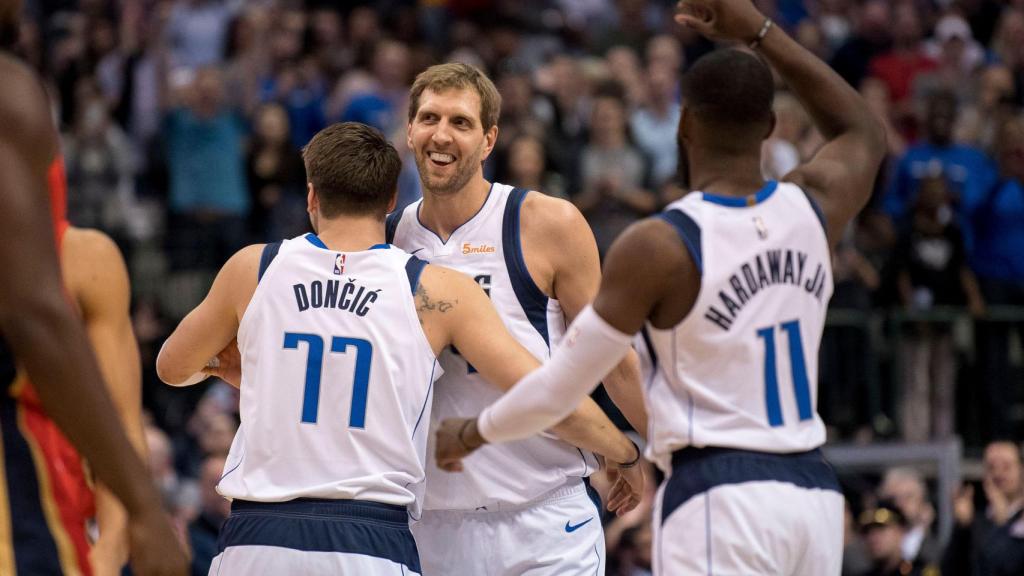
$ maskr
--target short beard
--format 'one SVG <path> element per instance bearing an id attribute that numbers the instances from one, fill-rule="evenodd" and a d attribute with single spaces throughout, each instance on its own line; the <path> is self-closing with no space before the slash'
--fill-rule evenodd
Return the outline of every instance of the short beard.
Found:
<path id="1" fill-rule="evenodd" d="M 428 168 L 425 163 L 430 161 L 424 156 L 422 160 L 417 156 L 416 163 L 421 185 L 424 190 L 438 196 L 446 196 L 453 195 L 464 188 L 472 178 L 475 171 L 474 166 L 478 164 L 479 160 L 466 162 L 463 169 L 458 169 L 452 178 L 438 187 L 433 187 L 429 186 Z"/>

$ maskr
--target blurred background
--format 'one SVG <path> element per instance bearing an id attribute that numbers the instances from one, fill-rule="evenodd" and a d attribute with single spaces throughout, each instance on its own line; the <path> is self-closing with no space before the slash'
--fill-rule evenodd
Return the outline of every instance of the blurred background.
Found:
<path id="1" fill-rule="evenodd" d="M 183 390 L 161 385 L 154 371 L 155 354 L 175 323 L 203 297 L 217 269 L 238 247 L 306 232 L 304 170 L 298 150 L 316 131 L 335 121 L 365 121 L 389 135 L 406 160 L 398 191 L 400 207 L 419 198 L 417 172 L 405 144 L 407 91 L 415 74 L 432 64 L 451 60 L 475 64 L 492 76 L 503 98 L 498 145 L 484 167 L 487 178 L 570 199 L 588 217 L 602 253 L 621 229 L 681 196 L 676 163 L 680 72 L 715 46 L 672 23 L 673 2 L 658 0 L 388 0 L 375 3 L 271 0 L 27 0 L 19 50 L 50 84 L 67 166 L 70 221 L 111 234 L 127 257 L 133 286 L 133 320 L 142 353 L 150 465 L 168 506 L 193 543 L 197 574 L 205 574 L 227 506 L 213 490 L 238 422 L 237 392 L 219 381 Z M 863 94 L 888 132 L 888 155 L 869 205 L 847 231 L 834 262 L 836 289 L 821 351 L 818 408 L 830 429 L 828 452 L 843 480 L 849 506 L 845 575 L 889 573 L 879 567 L 902 566 L 897 573 L 995 574 L 1014 557 L 1024 566 L 1024 499 L 1019 442 L 1024 420 L 1024 0 L 766 0 L 757 5 Z M 798 101 L 780 84 L 775 103 L 777 128 L 764 145 L 763 175 L 777 179 L 814 154 L 821 140 Z M 637 511 L 606 522 L 610 575 L 649 574 L 651 493 Z M 598 391 L 597 396 L 624 427 L 628 426 Z"/>

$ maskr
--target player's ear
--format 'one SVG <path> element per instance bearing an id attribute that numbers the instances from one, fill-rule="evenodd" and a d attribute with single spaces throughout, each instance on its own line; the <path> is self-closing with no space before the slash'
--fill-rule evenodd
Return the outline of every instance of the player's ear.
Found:
<path id="1" fill-rule="evenodd" d="M 494 125 L 484 133 L 484 149 L 481 160 L 485 160 L 489 155 L 495 146 L 498 134 L 498 126 Z"/>
<path id="2" fill-rule="evenodd" d="M 397 185 L 391 196 L 391 198 L 388 204 L 386 212 L 388 214 L 394 211 L 396 207 L 397 203 L 398 187 L 397 189 Z"/>
<path id="3" fill-rule="evenodd" d="M 317 213 L 319 206 L 319 201 L 312 182 L 307 182 L 307 210 L 311 215 Z"/>

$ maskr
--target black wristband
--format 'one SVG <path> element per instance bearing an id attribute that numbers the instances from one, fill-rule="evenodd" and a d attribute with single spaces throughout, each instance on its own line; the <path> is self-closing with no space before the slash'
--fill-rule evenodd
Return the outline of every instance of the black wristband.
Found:
<path id="1" fill-rule="evenodd" d="M 618 463 L 617 466 L 620 469 L 626 469 L 634 467 L 638 464 L 641 457 L 642 453 L 637 444 L 630 439 L 631 444 L 633 445 L 637 452 L 636 457 L 632 460 L 628 462 L 622 463 Z"/>

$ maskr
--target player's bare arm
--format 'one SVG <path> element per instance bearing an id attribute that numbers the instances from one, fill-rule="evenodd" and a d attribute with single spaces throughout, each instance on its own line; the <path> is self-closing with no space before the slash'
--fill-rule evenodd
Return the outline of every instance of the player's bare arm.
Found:
<path id="1" fill-rule="evenodd" d="M 438 436 L 439 465 L 448 466 L 485 441 L 507 441 L 531 435 L 563 417 L 566 408 L 590 393 L 597 384 L 602 374 L 629 351 L 629 337 L 639 331 L 648 319 L 657 327 L 668 327 L 676 324 L 688 314 L 699 292 L 699 275 L 691 257 L 676 234 L 668 224 L 655 218 L 633 224 L 613 244 L 606 258 L 601 286 L 590 313 L 598 318 L 584 314 L 571 326 L 566 338 L 543 367 L 531 374 L 463 430 L 456 438 Z M 605 340 L 595 341 L 589 332 L 595 321 L 619 336 L 616 342 Z M 480 429 L 480 419 L 488 419 L 493 434 L 486 436 Z M 578 378 L 560 378 L 564 374 L 576 374 Z M 542 401 L 538 401 L 539 390 L 546 391 Z"/>
<path id="2" fill-rule="evenodd" d="M 598 251 L 591 229 L 578 209 L 569 202 L 535 192 L 527 196 L 522 207 L 523 215 L 521 222 L 523 249 L 527 265 L 534 277 L 542 280 L 549 279 L 551 295 L 559 301 L 568 325 L 597 294 L 601 279 L 601 269 Z M 642 435 L 646 435 L 647 425 L 638 359 L 635 352 L 631 352 L 603 380 L 607 392 L 636 431 Z"/>
<path id="3" fill-rule="evenodd" d="M 452 344 L 490 382 L 506 390 L 539 365 L 538 361 L 510 335 L 487 297 L 478 284 L 466 276 L 442 267 L 428 266 L 423 273 L 415 296 L 418 313 L 432 347 L 438 355 L 446 345 Z M 552 431 L 564 440 L 585 449 L 602 454 L 613 466 L 621 462 L 636 462 L 639 456 L 635 447 L 610 421 L 591 399 L 585 397 L 572 415 L 552 424 Z M 639 504 L 643 480 L 640 468 L 631 468 L 614 484 L 607 507 L 621 515 Z M 457 440 L 461 425 L 450 420 L 445 430 L 453 431 Z M 461 471 L 461 464 L 441 468 L 451 471 Z"/>
<path id="4" fill-rule="evenodd" d="M 446 268 L 431 265 L 424 269 L 416 295 L 417 310 L 431 345 L 438 354 L 446 345 L 453 344 L 487 381 L 505 390 L 509 389 L 524 376 L 539 366 L 539 361 L 516 341 L 508 332 L 486 295 L 476 282 L 466 276 Z M 584 411 L 577 419 L 584 422 L 554 423 L 552 430 L 561 438 L 582 448 L 597 452 L 614 461 L 625 462 L 632 460 L 637 454 L 631 443 L 620 433 L 595 404 L 592 411 L 582 406 L 577 412 Z"/>
<path id="5" fill-rule="evenodd" d="M 141 416 L 141 370 L 139 354 L 130 318 L 130 287 L 127 269 L 120 251 L 111 239 L 102 232 L 71 227 L 64 233 L 61 260 L 65 284 L 78 306 L 107 387 L 132 445 L 140 455 L 146 451 Z M 127 515 L 115 496 L 101 482 L 96 489 L 96 512 L 100 534 L 90 553 L 90 560 L 97 575 L 119 575 L 128 558 Z"/>
<path id="6" fill-rule="evenodd" d="M 86 335 L 62 292 L 58 258 L 52 238 L 46 191 L 46 171 L 56 152 L 56 138 L 45 93 L 28 67 L 0 54 L 0 126 L 0 175 L 0 230 L 4 231 L 4 241 L 0 243 L 0 264 L 9 274 L 0 285 L 0 328 L 16 356 L 23 363 L 49 416 L 58 424 L 92 466 L 100 480 L 106 483 L 124 504 L 130 516 L 133 566 L 138 574 L 184 574 L 188 564 L 159 505 L 159 497 L 142 462 L 129 443 L 116 419 L 108 418 L 116 410 L 103 386 L 101 373 L 87 343 Z"/>
<path id="7" fill-rule="evenodd" d="M 257 244 L 244 248 L 231 257 L 218 274 L 205 299 L 185 317 L 164 344 L 158 357 L 156 366 L 159 377 L 167 384 L 179 386 L 193 384 L 201 379 L 197 374 L 205 371 L 210 361 L 232 344 L 236 336 L 240 320 L 254 293 L 258 282 L 259 263 L 264 244 Z M 239 382 L 228 381 L 238 387 Z"/>
<path id="8" fill-rule="evenodd" d="M 760 42 L 757 50 L 779 74 L 810 114 L 816 126 L 827 141 L 812 159 L 783 178 L 800 186 L 816 197 L 826 217 L 828 238 L 833 246 L 838 242 L 846 225 L 860 210 L 869 198 L 877 170 L 887 150 L 884 130 L 858 93 L 827 65 L 796 42 L 777 26 L 771 26 Z M 754 41 L 767 18 L 748 0 L 687 0 L 678 3 L 677 21 L 709 37 Z"/>

